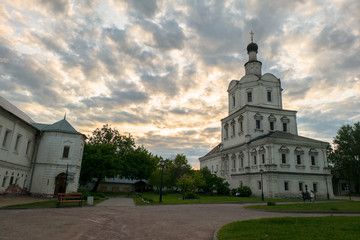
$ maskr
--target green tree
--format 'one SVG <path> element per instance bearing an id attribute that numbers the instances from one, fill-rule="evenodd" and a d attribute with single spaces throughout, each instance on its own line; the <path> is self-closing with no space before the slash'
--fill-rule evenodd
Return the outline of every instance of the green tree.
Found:
<path id="1" fill-rule="evenodd" d="M 126 154 L 125 155 L 124 160 L 125 158 L 124 171 L 124 177 L 126 177 L 132 179 L 149 179 L 153 171 L 154 171 L 159 160 L 159 157 L 153 155 L 146 149 L 142 146 L 132 149 Z"/>
<path id="2" fill-rule="evenodd" d="M 184 175 L 187 174 L 191 174 L 191 167 L 185 155 L 183 154 L 177 154 L 173 159 L 166 163 L 166 184 L 167 187 L 171 188 L 175 187 L 177 191 L 177 183 L 180 178 Z"/>
<path id="3" fill-rule="evenodd" d="M 352 181 L 356 184 L 355 188 L 357 192 L 359 192 L 360 178 L 359 179 L 360 171 L 360 122 L 358 122 L 353 125 L 355 126 L 347 125 L 343 125 L 338 131 L 336 136 L 333 142 L 336 150 L 329 149 L 328 159 L 332 168 L 332 172 L 334 176 L 338 179 L 343 178 L 348 180 L 349 188 Z"/>
<path id="4" fill-rule="evenodd" d="M 185 193 L 188 192 L 194 192 L 195 188 L 196 188 L 195 185 L 194 177 L 191 175 L 186 174 L 182 176 L 181 176 L 178 180 L 176 184 L 181 190 L 181 192 Z"/>
<path id="5" fill-rule="evenodd" d="M 125 167 L 125 158 L 129 153 L 129 152 L 134 150 L 135 144 L 134 140 L 131 135 L 126 136 L 119 133 L 116 129 L 112 129 L 109 125 L 104 125 L 101 129 L 97 128 L 88 138 L 84 148 L 84 152 L 80 177 L 80 183 L 84 185 L 96 178 L 96 181 L 92 191 L 96 191 L 101 181 L 106 177 L 110 178 L 117 176 L 126 177 L 130 174 Z"/>

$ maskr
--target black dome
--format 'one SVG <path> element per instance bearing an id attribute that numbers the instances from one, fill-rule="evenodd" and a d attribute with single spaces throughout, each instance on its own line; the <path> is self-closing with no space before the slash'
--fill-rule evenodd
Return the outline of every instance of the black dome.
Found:
<path id="1" fill-rule="evenodd" d="M 258 46 L 256 43 L 252 42 L 247 46 L 247 51 L 248 53 L 252 51 L 255 51 L 257 54 Z"/>

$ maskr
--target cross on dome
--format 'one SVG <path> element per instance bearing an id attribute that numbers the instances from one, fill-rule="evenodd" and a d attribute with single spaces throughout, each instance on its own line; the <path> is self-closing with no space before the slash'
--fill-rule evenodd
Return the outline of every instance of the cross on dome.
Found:
<path id="1" fill-rule="evenodd" d="M 253 38 L 254 34 L 252 30 L 250 32 L 251 38 L 251 42 L 253 42 Z"/>

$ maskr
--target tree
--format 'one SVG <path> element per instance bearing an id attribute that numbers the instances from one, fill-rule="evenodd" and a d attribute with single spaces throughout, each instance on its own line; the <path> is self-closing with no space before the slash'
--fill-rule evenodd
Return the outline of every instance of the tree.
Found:
<path id="1" fill-rule="evenodd" d="M 131 135 L 126 136 L 119 133 L 116 129 L 112 129 L 109 125 L 104 125 L 101 129 L 97 128 L 87 140 L 85 144 L 82 166 L 80 177 L 80 183 L 84 185 L 96 178 L 96 181 L 92 191 L 96 191 L 101 181 L 106 177 L 110 178 L 117 176 L 128 176 L 129 174 L 124 164 L 126 156 L 132 151 L 134 150 L 135 144 L 134 140 Z"/>
<path id="2" fill-rule="evenodd" d="M 132 179 L 147 179 L 149 178 L 156 167 L 156 165 L 159 161 L 159 157 L 155 156 L 154 156 L 146 149 L 142 146 L 141 146 L 131 150 L 125 155 L 124 173 L 123 174 L 124 177 Z"/>
<path id="3" fill-rule="evenodd" d="M 174 157 L 175 158 L 171 160 L 165 164 L 165 168 L 167 169 L 166 174 L 167 175 L 166 180 L 166 186 L 170 188 L 174 187 L 177 188 L 177 182 L 183 175 L 192 173 L 191 172 L 191 167 L 185 155 L 183 154 L 178 154 Z"/>
<path id="4" fill-rule="evenodd" d="M 353 126 L 348 125 L 344 125 L 339 129 L 335 138 L 334 139 L 335 150 L 330 149 L 328 159 L 332 167 L 332 172 L 335 177 L 339 179 L 342 178 L 347 179 L 349 186 L 349 191 L 351 182 L 354 182 L 356 185 L 356 191 L 359 192 L 360 178 L 359 179 L 360 171 L 360 122 L 356 122 Z"/>

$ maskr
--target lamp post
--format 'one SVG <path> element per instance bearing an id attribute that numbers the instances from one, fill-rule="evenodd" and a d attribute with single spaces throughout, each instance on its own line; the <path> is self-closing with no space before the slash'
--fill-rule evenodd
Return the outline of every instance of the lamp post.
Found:
<path id="1" fill-rule="evenodd" d="M 162 158 L 160 161 L 161 171 L 161 175 L 160 190 L 159 203 L 162 203 L 162 195 L 163 179 L 163 171 L 165 163 L 165 162 Z"/>
<path id="2" fill-rule="evenodd" d="M 260 169 L 261 181 L 261 197 L 262 201 L 264 201 L 264 197 L 263 186 L 263 174 L 264 170 L 262 169 Z"/>

